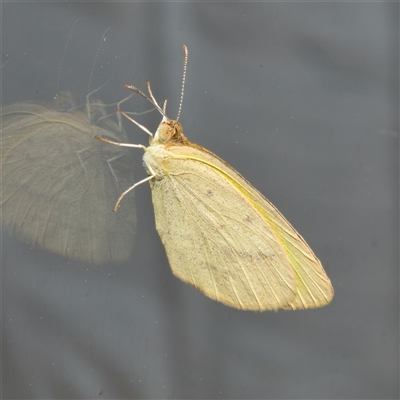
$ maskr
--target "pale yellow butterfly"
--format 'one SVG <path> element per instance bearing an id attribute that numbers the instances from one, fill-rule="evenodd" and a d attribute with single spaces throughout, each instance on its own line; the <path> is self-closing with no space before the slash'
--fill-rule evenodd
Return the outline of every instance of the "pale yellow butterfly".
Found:
<path id="1" fill-rule="evenodd" d="M 120 202 L 127 193 L 143 182 L 150 181 L 157 230 L 165 247 L 172 271 L 177 277 L 201 290 L 207 296 L 234 308 L 257 311 L 283 309 L 301 309 L 325 306 L 330 302 L 334 293 L 331 283 L 318 259 L 304 240 L 273 205 L 235 170 L 211 152 L 198 145 L 187 140 L 183 133 L 182 126 L 178 120 L 181 108 L 187 61 L 187 47 L 183 46 L 185 58 L 181 100 L 177 120 L 170 120 L 165 113 L 166 101 L 162 109 L 157 103 L 147 82 L 149 97 L 133 85 L 125 85 L 151 102 L 163 116 L 155 135 L 121 111 L 120 112 L 150 135 L 150 146 L 114 142 L 103 138 L 98 139 L 120 146 L 142 148 L 148 177 L 137 183 L 124 192 L 117 201 L 114 211 L 118 208 Z"/>

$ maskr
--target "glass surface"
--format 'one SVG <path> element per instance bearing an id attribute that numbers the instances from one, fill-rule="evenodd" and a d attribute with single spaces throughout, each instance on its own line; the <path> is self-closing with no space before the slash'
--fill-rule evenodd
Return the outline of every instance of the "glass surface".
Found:
<path id="1" fill-rule="evenodd" d="M 50 104 L 57 93 L 69 91 L 80 106 L 86 104 L 86 94 L 113 79 L 93 96 L 106 104 L 114 104 L 130 94 L 123 86 L 129 83 L 144 89 L 147 78 L 158 101 L 168 98 L 167 113 L 173 119 L 178 111 L 182 72 L 182 44 L 188 45 L 189 61 L 181 120 L 186 137 L 212 151 L 236 169 L 275 205 L 306 240 L 321 261 L 336 291 L 332 304 L 319 310 L 254 313 L 234 310 L 209 299 L 173 276 L 155 227 L 149 184 L 134 189 L 138 216 L 134 255 L 127 262 L 113 262 L 95 266 L 34 248 L 2 231 L 2 389 L 4 398 L 307 398 L 399 398 L 398 332 L 398 3 L 234 3 L 134 2 L 28 3 L 2 2 L 2 105 L 31 101 Z M 148 144 L 148 136 L 127 120 L 123 121 L 130 143 Z M 134 181 L 145 178 L 141 149 L 131 149 Z M 154 133 L 161 117 L 155 112 L 134 117 Z M 136 96 L 121 105 L 125 111 L 143 112 L 150 106 Z M 99 42 L 109 26 L 110 30 L 98 53 Z M 72 26 L 79 18 L 71 39 L 67 40 Z"/>

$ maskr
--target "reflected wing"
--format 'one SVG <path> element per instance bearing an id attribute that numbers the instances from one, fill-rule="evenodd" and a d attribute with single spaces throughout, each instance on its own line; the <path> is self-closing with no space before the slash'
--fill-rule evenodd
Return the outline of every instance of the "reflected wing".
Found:
<path id="1" fill-rule="evenodd" d="M 163 178 L 152 182 L 152 192 L 157 228 L 167 252 L 171 267 L 175 275 L 203 291 L 207 296 L 236 308 L 258 310 L 285 308 L 287 309 L 317 307 L 328 304 L 333 295 L 331 284 L 318 260 L 301 237 L 275 208 L 272 204 L 235 171 L 211 153 L 195 150 L 195 154 L 180 154 L 161 162 L 165 173 Z"/>
<path id="2" fill-rule="evenodd" d="M 60 112 L 48 107 L 32 103 L 20 103 L 2 108 L 3 131 L 1 144 L 2 156 L 1 164 L 2 182 L 2 223 L 11 233 L 32 244 L 74 259 L 95 263 L 127 260 L 132 253 L 136 223 L 135 206 L 133 196 L 128 197 L 117 213 L 111 211 L 120 193 L 134 181 L 129 155 L 124 149 L 114 146 L 107 146 L 95 139 L 95 135 L 111 137 L 115 140 L 124 140 L 117 124 L 108 123 L 106 130 L 89 123 L 87 114 L 76 110 L 72 113 Z M 114 126 L 114 132 L 110 130 Z"/>

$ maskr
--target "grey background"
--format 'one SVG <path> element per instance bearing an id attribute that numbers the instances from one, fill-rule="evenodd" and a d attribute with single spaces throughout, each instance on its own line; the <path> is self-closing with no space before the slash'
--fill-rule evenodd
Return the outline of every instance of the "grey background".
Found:
<path id="1" fill-rule="evenodd" d="M 182 43 L 189 47 L 189 61 L 186 89 L 181 119 L 187 137 L 212 151 L 233 166 L 269 198 L 305 238 L 324 265 L 336 291 L 333 302 L 323 309 L 291 312 L 241 312 L 216 303 L 173 276 L 155 228 L 149 187 L 145 184 L 136 190 L 138 225 L 134 259 L 124 264 L 93 267 L 30 248 L 2 232 L 2 398 L 399 398 L 398 323 L 398 3 L 231 2 L 155 3 L 112 2 L 2 3 L 2 64 L 2 104 L 29 100 L 50 102 L 56 93 L 59 65 L 71 26 L 81 17 L 67 48 L 58 87 L 71 91 L 80 102 L 85 102 L 92 65 L 102 35 L 108 27 L 113 26 L 101 48 L 90 85 L 93 89 L 114 78 L 97 96 L 110 104 L 128 95 L 124 83 L 140 86 L 149 78 L 156 98 L 169 100 L 167 111 L 171 118 L 176 117 L 182 74 Z M 147 144 L 147 135 L 125 121 L 131 142 Z M 153 132 L 161 119 L 154 113 L 138 118 Z M 144 177 L 140 149 L 133 165 L 138 180 Z M 136 97 L 124 109 L 143 110 L 148 106 Z"/>

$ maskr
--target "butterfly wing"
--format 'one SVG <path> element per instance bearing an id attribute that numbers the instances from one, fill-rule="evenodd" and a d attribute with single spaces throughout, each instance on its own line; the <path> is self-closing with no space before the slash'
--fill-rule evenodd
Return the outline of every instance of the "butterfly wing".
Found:
<path id="1" fill-rule="evenodd" d="M 156 226 L 166 250 L 173 273 L 182 280 L 195 286 L 209 297 L 235 308 L 257 310 L 276 309 L 288 306 L 294 299 L 296 291 L 294 273 L 272 230 L 268 226 L 258 212 L 249 202 L 227 179 L 223 179 L 218 171 L 206 164 L 186 157 L 182 158 L 170 157 L 161 161 L 163 172 L 162 179 L 151 181 L 153 203 L 155 212 Z"/>
<path id="2" fill-rule="evenodd" d="M 182 280 L 195 286 L 209 297 L 235 308 L 255 310 L 305 308 L 326 305 L 332 296 L 329 292 L 330 282 L 318 260 L 301 237 L 275 208 L 271 203 L 234 170 L 216 156 L 194 144 L 188 146 L 168 146 L 168 157 L 152 156 L 151 146 L 144 162 L 150 162 L 159 176 L 151 181 L 152 195 L 157 229 L 164 245 L 173 273 Z"/>
<path id="3" fill-rule="evenodd" d="M 304 239 L 292 226 L 278 210 L 259 192 L 254 187 L 253 190 L 246 190 L 246 185 L 252 187 L 243 177 L 241 184 L 247 195 L 249 200 L 270 227 L 276 236 L 295 274 L 296 288 L 296 295 L 294 300 L 284 308 L 289 309 L 300 309 L 320 307 L 327 305 L 333 299 L 334 291 L 332 285 L 320 261 L 315 255 Z"/>

